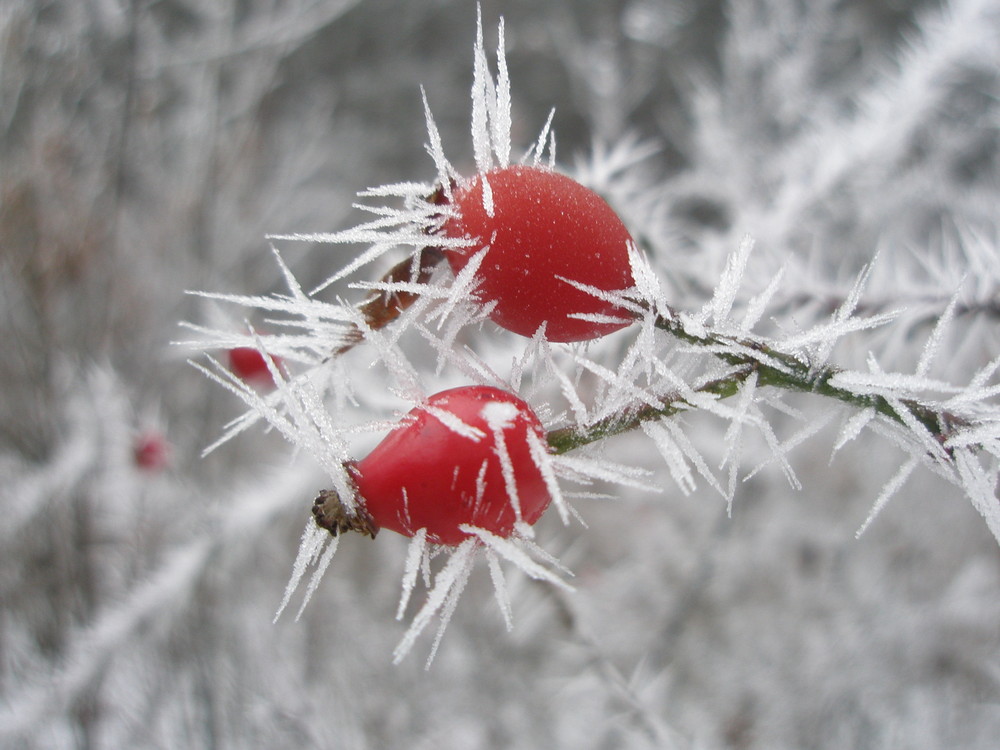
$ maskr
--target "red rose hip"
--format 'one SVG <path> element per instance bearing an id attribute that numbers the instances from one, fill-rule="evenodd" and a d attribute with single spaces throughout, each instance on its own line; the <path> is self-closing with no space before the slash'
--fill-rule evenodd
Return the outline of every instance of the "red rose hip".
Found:
<path id="1" fill-rule="evenodd" d="M 150 430 L 137 435 L 133 441 L 132 447 L 134 464 L 141 469 L 151 472 L 157 472 L 167 467 L 170 463 L 170 446 L 163 434 L 154 430 Z"/>
<path id="2" fill-rule="evenodd" d="M 274 381 L 263 353 L 254 347 L 236 347 L 228 351 L 229 366 L 233 373 L 243 380 L 259 387 L 274 387 Z M 272 357 L 275 366 L 280 367 L 280 358 Z"/>
<path id="3" fill-rule="evenodd" d="M 355 481 L 362 504 L 376 527 L 387 528 L 411 537 L 421 528 L 426 529 L 428 542 L 455 546 L 469 536 L 458 527 L 464 524 L 482 528 L 505 538 L 510 535 L 519 519 L 528 524 L 536 523 L 551 500 L 544 478 L 532 454 L 531 441 L 537 437 L 536 445 L 545 445 L 543 427 L 528 405 L 513 394 L 492 387 L 470 386 L 443 391 L 431 397 L 426 404 L 413 409 L 368 456 L 354 466 Z"/>
<path id="4" fill-rule="evenodd" d="M 449 263 L 456 275 L 479 250 L 490 247 L 477 273 L 478 293 L 483 302 L 496 301 L 491 317 L 500 327 L 531 337 L 544 321 L 548 340 L 562 342 L 587 340 L 603 336 L 630 324 L 627 312 L 567 283 L 564 278 L 606 291 L 624 290 L 634 285 L 627 251 L 632 238 L 618 216 L 600 196 L 564 175 L 539 167 L 513 166 L 487 172 L 484 179 L 488 185 L 485 199 L 482 174 L 456 188 L 452 204 L 457 214 L 446 221 L 442 230 L 449 237 L 474 239 L 471 246 L 446 251 Z M 623 322 L 594 322 L 568 316 L 580 313 L 621 317 Z"/>

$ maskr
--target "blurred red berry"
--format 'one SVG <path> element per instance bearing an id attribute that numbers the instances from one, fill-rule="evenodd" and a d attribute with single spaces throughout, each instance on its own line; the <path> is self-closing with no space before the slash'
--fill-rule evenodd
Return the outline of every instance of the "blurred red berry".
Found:
<path id="1" fill-rule="evenodd" d="M 228 356 L 229 366 L 232 372 L 246 382 L 263 387 L 274 387 L 274 380 L 264 356 L 258 349 L 251 347 L 238 347 L 228 350 Z M 280 358 L 271 356 L 274 365 L 280 368 L 281 364 Z"/>
<path id="2" fill-rule="evenodd" d="M 482 175 L 456 188 L 453 204 L 458 214 L 446 221 L 443 230 L 447 236 L 474 238 L 473 246 L 448 251 L 447 258 L 456 274 L 485 246 L 490 248 L 477 274 L 481 301 L 498 303 L 490 317 L 499 325 L 521 335 L 532 336 L 544 321 L 548 340 L 565 342 L 594 339 L 624 327 L 630 322 L 592 322 L 567 316 L 579 313 L 627 317 L 627 312 L 565 282 L 564 278 L 606 291 L 624 290 L 634 285 L 627 250 L 632 237 L 614 211 L 600 196 L 571 179 L 545 168 L 516 166 L 490 171 L 485 175 L 489 188 L 485 203 Z"/>
<path id="3" fill-rule="evenodd" d="M 147 431 L 136 436 L 133 442 L 133 460 L 136 466 L 144 470 L 152 472 L 160 471 L 168 466 L 170 461 L 170 446 L 163 434 L 157 431 Z"/>
<path id="4" fill-rule="evenodd" d="M 456 546 L 468 536 L 458 528 L 464 524 L 480 527 L 505 538 L 511 534 L 519 517 L 527 524 L 536 523 L 552 499 L 528 441 L 532 432 L 544 446 L 544 428 L 527 404 L 512 394 L 492 387 L 470 386 L 443 391 L 431 397 L 425 405 L 413 409 L 366 458 L 354 465 L 357 487 L 364 506 L 375 525 L 412 537 L 420 528 L 426 529 L 429 542 Z"/>

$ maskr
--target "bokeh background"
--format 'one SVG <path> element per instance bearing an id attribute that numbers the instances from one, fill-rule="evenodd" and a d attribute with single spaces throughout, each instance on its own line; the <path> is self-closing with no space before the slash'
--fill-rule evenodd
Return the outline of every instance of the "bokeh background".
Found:
<path id="1" fill-rule="evenodd" d="M 619 501 L 580 502 L 587 529 L 543 520 L 539 536 L 577 573 L 572 596 L 513 577 L 515 630 L 506 633 L 485 573 L 475 575 L 432 667 L 425 671 L 422 650 L 397 667 L 389 661 L 405 625 L 394 619 L 405 539 L 347 539 L 302 619 L 272 622 L 321 473 L 270 433 L 251 432 L 200 458 L 240 406 L 184 362 L 191 352 L 173 346 L 181 319 L 237 329 L 242 323 L 184 290 L 259 294 L 283 290 L 266 234 L 337 230 L 363 219 L 351 207 L 357 191 L 380 183 L 433 179 L 419 91 L 423 85 L 452 163 L 470 170 L 469 95 L 477 5 L 465 0 L 1 0 L 0 25 L 0 746 L 18 748 L 994 748 L 1000 735 L 1000 547 L 957 490 L 919 472 L 858 540 L 854 535 L 900 458 L 894 447 L 867 435 L 830 457 L 835 433 L 822 433 L 790 455 L 804 489 L 791 488 L 779 470 L 761 472 L 738 488 L 731 517 L 718 493 L 704 485 L 687 497 L 674 490 L 655 450 L 634 435 L 614 440 L 610 453 L 653 469 L 666 489 L 659 495 L 614 489 Z M 643 242 L 679 307 L 699 308 L 743 234 L 755 236 L 759 250 L 748 270 L 747 297 L 786 267 L 772 325 L 803 326 L 830 313 L 865 263 L 881 254 L 863 305 L 875 311 L 905 307 L 897 323 L 837 352 L 844 364 L 863 365 L 870 349 L 887 370 L 912 368 L 937 316 L 960 287 L 960 310 L 934 376 L 961 382 L 998 354 L 1000 158 L 1000 5 L 992 0 L 730 0 L 509 1 L 481 3 L 488 48 L 502 14 L 513 89 L 515 149 L 530 146 L 553 106 L 560 164 L 594 176 Z M 287 243 L 282 256 L 307 288 L 344 264 L 356 249 Z M 696 414 L 686 424 L 710 457 L 725 426 Z M 766 454 L 746 445 L 747 471 Z M 136 458 L 142 440 L 155 458 Z"/>

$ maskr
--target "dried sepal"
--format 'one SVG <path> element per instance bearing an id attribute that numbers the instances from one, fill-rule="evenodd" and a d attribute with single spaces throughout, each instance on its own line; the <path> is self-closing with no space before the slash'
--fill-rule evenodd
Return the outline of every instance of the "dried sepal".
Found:
<path id="1" fill-rule="evenodd" d="M 374 539 L 380 528 L 361 503 L 355 503 L 353 511 L 348 511 L 337 492 L 333 490 L 321 490 L 312 505 L 312 514 L 318 526 L 329 531 L 331 535 L 338 536 L 346 532 L 356 532 Z"/>

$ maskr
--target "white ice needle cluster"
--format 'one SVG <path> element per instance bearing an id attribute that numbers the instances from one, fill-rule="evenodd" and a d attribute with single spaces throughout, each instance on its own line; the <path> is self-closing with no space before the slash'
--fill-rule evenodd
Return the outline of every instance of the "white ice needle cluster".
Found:
<path id="1" fill-rule="evenodd" d="M 430 245 L 439 250 L 468 245 L 467 240 L 442 236 L 438 231 L 451 209 L 437 197 L 440 190 L 447 199 L 460 178 L 445 157 L 439 134 L 424 93 L 429 150 L 437 171 L 437 183 L 402 183 L 366 189 L 359 197 L 398 200 L 403 205 L 357 205 L 376 218 L 343 232 L 273 235 L 270 240 L 367 245 L 367 249 L 308 293 L 304 291 L 274 248 L 274 254 L 288 286 L 287 294 L 253 296 L 199 292 L 197 296 L 264 314 L 267 333 L 259 333 L 244 323 L 245 333 L 233 333 L 230 329 L 184 324 L 199 337 L 182 343 L 203 350 L 256 347 L 267 362 L 277 388 L 271 393 L 260 393 L 209 356 L 209 367 L 194 365 L 245 402 L 250 411 L 232 423 L 214 447 L 262 420 L 325 466 L 339 496 L 351 504 L 353 496 L 345 465 L 350 458 L 347 446 L 348 431 L 326 411 L 326 403 L 350 403 L 350 378 L 347 372 L 329 373 L 338 364 L 337 355 L 364 341 L 392 375 L 394 392 L 416 405 L 425 403 L 426 393 L 419 376 L 398 345 L 401 334 L 413 326 L 438 355 L 438 371 L 450 365 L 477 382 L 510 387 L 488 364 L 471 353 L 456 350 L 455 341 L 462 329 L 486 319 L 490 306 L 473 303 L 476 273 L 487 251 L 477 252 L 454 279 L 439 273 L 416 281 L 420 252 Z M 435 616 L 440 620 L 430 659 L 434 654 L 477 558 L 485 558 L 503 618 L 509 627 L 513 617 L 500 561 L 507 561 L 528 576 L 566 587 L 558 572 L 570 573 L 532 541 L 532 528 L 520 522 L 511 538 L 502 538 L 483 528 L 467 527 L 468 539 L 454 548 L 428 543 L 425 530 L 415 532 L 406 563 L 398 616 L 403 617 L 415 586 L 421 577 L 429 593 L 393 655 L 398 663 Z M 490 75 L 480 18 L 475 46 L 472 94 L 472 137 L 478 173 L 510 165 L 511 97 L 500 22 L 496 79 Z M 416 301 L 395 320 L 391 331 L 378 330 L 360 308 L 338 301 L 330 304 L 315 295 L 400 247 L 411 247 L 415 255 L 411 280 L 358 281 L 350 286 L 389 298 L 399 294 L 416 295 Z M 564 522 L 574 514 L 562 496 L 558 476 L 587 483 L 596 480 L 634 482 L 635 471 L 600 460 L 551 456 L 545 444 L 532 433 L 531 455 Z M 309 520 L 276 620 L 313 567 L 299 613 L 310 600 L 340 541 Z M 551 115 L 525 159 L 539 165 L 547 151 L 550 164 L 555 160 Z M 500 453 L 505 485 L 516 498 L 516 482 L 510 456 Z M 470 428 L 440 414 L 445 424 L 464 435 Z M 431 560 L 445 554 L 448 561 L 433 574 Z M 493 430 L 499 447 L 504 447 L 502 423 Z"/>
<path id="2" fill-rule="evenodd" d="M 630 350 L 632 371 L 600 372 L 590 363 L 583 364 L 606 380 L 609 395 L 627 388 L 655 415 L 658 409 L 665 417 L 642 427 L 656 442 L 680 488 L 690 487 L 690 475 L 680 456 L 688 456 L 700 470 L 704 462 L 676 442 L 672 414 L 694 407 L 728 419 L 723 463 L 731 466 L 728 500 L 732 502 L 735 466 L 741 424 L 755 425 L 772 449 L 771 462 L 778 462 L 793 486 L 799 485 L 785 457 L 789 451 L 833 421 L 835 410 L 808 421 L 795 435 L 779 443 L 761 407 L 782 408 L 779 391 L 808 392 L 851 408 L 836 439 L 835 451 L 868 429 L 886 437 L 907 455 L 878 497 L 859 535 L 918 466 L 924 466 L 962 490 L 985 519 L 994 536 L 1000 541 L 1000 502 L 996 499 L 1000 454 L 1000 385 L 997 381 L 1000 358 L 994 359 L 975 372 L 967 385 L 957 385 L 931 377 L 931 368 L 954 321 L 959 296 L 957 292 L 929 335 L 912 374 L 884 372 L 873 355 L 869 355 L 867 372 L 835 368 L 828 360 L 837 342 L 850 334 L 889 324 L 897 316 L 893 311 L 862 316 L 856 313 L 871 267 L 864 269 L 848 295 L 827 321 L 777 337 L 752 332 L 777 286 L 777 279 L 748 303 L 742 317 L 735 315 L 733 303 L 753 246 L 746 240 L 731 257 L 711 301 L 696 315 L 675 314 L 667 309 L 655 286 L 643 288 L 634 300 L 620 302 L 643 316 L 644 329 L 661 328 L 690 345 L 673 354 L 712 354 L 717 363 L 687 385 L 679 373 L 672 371 L 654 347 L 646 346 Z M 592 422 L 624 408 L 623 401 L 611 399 Z M 642 257 L 633 258 L 636 279 L 650 279 Z M 641 390 L 634 384 L 643 377 L 654 386 Z M 736 397 L 732 405 L 718 402 L 719 395 Z M 665 399 L 663 394 L 672 388 L 675 395 Z"/>
<path id="3" fill-rule="evenodd" d="M 536 408 L 550 428 L 548 443 L 529 433 L 531 454 L 564 523 L 574 515 L 559 482 L 605 483 L 652 490 L 646 471 L 610 460 L 598 450 L 603 438 L 636 428 L 648 437 L 682 494 L 692 493 L 699 478 L 721 494 L 731 509 L 741 476 L 742 446 L 752 430 L 769 449 L 769 457 L 741 477 L 743 481 L 769 465 L 776 464 L 793 487 L 800 487 L 788 453 L 840 419 L 834 452 L 867 431 L 886 437 L 905 453 L 902 462 L 877 498 L 861 532 L 921 465 L 962 489 L 1000 541 L 1000 508 L 996 496 L 1000 455 L 999 358 L 983 366 L 963 387 L 932 378 L 932 366 L 956 314 L 957 296 L 940 317 L 912 374 L 884 372 L 872 355 L 866 372 L 839 369 L 830 362 L 835 346 L 843 337 L 893 323 L 897 311 L 858 314 L 871 267 L 866 268 L 829 318 L 806 329 L 765 335 L 756 332 L 783 280 L 778 271 L 757 294 L 744 302 L 743 278 L 753 259 L 754 241 L 745 239 L 730 257 L 709 300 L 695 313 L 673 310 L 656 274 L 638 247 L 629 247 L 634 287 L 626 292 L 608 292 L 565 281 L 620 308 L 622 317 L 600 316 L 598 322 L 632 321 L 629 342 L 610 365 L 601 349 L 551 344 L 541 329 L 514 358 L 509 375 L 503 375 L 492 353 L 460 344 L 462 330 L 486 320 L 490 307 L 474 303 L 476 274 L 489 249 L 481 249 L 455 278 L 440 272 L 418 278 L 421 251 L 467 246 L 469 241 L 442 236 L 438 231 L 449 214 L 450 191 L 461 179 L 447 159 L 424 93 L 428 148 L 438 174 L 435 184 L 402 183 L 367 189 L 361 197 L 401 200 L 402 207 L 359 205 L 376 218 L 343 232 L 281 235 L 271 239 L 366 245 L 367 249 L 307 294 L 274 251 L 290 292 L 269 297 L 203 294 L 207 298 L 263 312 L 273 332 L 236 334 L 194 325 L 200 347 L 256 346 L 269 362 L 277 390 L 263 396 L 214 362 L 202 371 L 243 399 L 252 411 L 231 426 L 225 440 L 261 418 L 325 466 L 339 495 L 350 504 L 353 495 L 344 464 L 350 459 L 345 430 L 325 409 L 332 400 L 340 411 L 350 403 L 348 373 L 339 369 L 338 353 L 365 342 L 393 377 L 392 391 L 414 405 L 427 401 L 421 377 L 398 343 L 404 331 L 416 332 L 437 357 L 437 374 L 452 370 L 469 380 L 535 396 Z M 513 617 L 501 560 L 530 576 L 566 588 L 559 563 L 534 543 L 532 529 L 520 523 L 511 538 L 501 538 L 483 528 L 464 527 L 469 538 L 454 548 L 430 544 L 424 529 L 415 532 L 406 558 L 398 617 L 403 618 L 419 580 L 428 592 L 392 657 L 400 662 L 436 616 L 439 621 L 429 664 L 476 562 L 485 559 L 503 617 L 509 628 Z M 510 164 L 511 96 L 500 22 L 496 78 L 491 77 L 480 19 L 475 43 L 472 94 L 472 140 L 487 213 L 492 207 L 486 172 Z M 351 285 L 386 297 L 409 294 L 416 299 L 385 331 L 354 305 L 322 302 L 314 295 L 401 246 L 413 249 L 411 280 L 391 278 Z M 310 566 L 315 566 L 301 607 L 308 603 L 339 542 L 309 521 L 278 615 L 285 609 Z M 725 424 L 715 467 L 687 435 L 684 414 L 695 410 L 716 416 Z M 784 392 L 810 393 L 840 407 L 808 419 L 782 398 Z M 517 486 L 500 424 L 493 431 L 506 487 L 519 516 Z M 524 160 L 555 159 L 550 117 Z M 790 415 L 804 422 L 790 437 L 779 438 L 772 426 L 772 412 Z M 274 355 L 300 370 L 291 378 L 273 364 Z M 442 421 L 467 438 L 470 426 Z M 448 559 L 433 573 L 432 560 L 444 554 Z"/>

